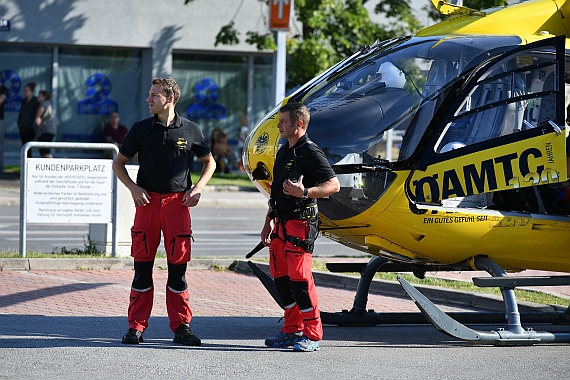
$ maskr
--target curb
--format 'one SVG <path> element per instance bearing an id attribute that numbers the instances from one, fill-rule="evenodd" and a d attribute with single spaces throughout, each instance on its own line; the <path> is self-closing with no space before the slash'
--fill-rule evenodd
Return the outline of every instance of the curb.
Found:
<path id="1" fill-rule="evenodd" d="M 31 258 L 0 258 L 0 271 L 76 270 L 133 270 L 133 259 L 129 258 L 75 258 L 71 259 Z M 424 285 L 413 285 L 417 289 L 433 302 L 448 304 L 492 311 L 504 311 L 504 302 L 502 297 Z M 222 269 L 235 271 L 241 273 L 252 274 L 246 260 L 224 259 L 192 259 L 188 264 L 188 270 Z M 359 278 L 355 277 L 319 271 L 313 271 L 313 275 L 316 285 L 353 291 L 357 289 Z M 405 299 L 410 299 L 399 283 L 395 281 L 379 280 L 374 279 L 371 283 L 369 293 Z M 557 310 L 551 306 L 538 304 L 530 302 L 518 301 L 519 312 L 552 312 Z M 155 269 L 165 270 L 167 266 L 167 259 L 156 259 L 154 265 Z M 269 265 L 264 262 L 253 261 L 257 266 L 269 275 Z"/>
<path id="2" fill-rule="evenodd" d="M 129 257 L 127 258 L 59 258 L 55 259 L 49 258 L 0 258 L 0 271 L 28 271 L 51 270 L 95 270 L 99 271 L 110 270 L 133 270 L 133 259 Z M 236 261 L 233 259 L 192 259 L 188 265 L 188 269 L 200 270 L 216 268 L 228 268 Z M 154 268 L 163 270 L 167 268 L 167 260 L 164 258 L 157 258 L 154 263 Z"/>

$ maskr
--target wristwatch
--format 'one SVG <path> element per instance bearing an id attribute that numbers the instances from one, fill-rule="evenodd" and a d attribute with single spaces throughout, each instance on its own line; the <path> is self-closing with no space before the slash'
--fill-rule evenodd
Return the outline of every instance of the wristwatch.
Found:
<path id="1" fill-rule="evenodd" d="M 302 200 L 307 200 L 308 198 L 308 190 L 309 189 L 305 188 L 304 187 L 303 194 L 301 197 Z"/>

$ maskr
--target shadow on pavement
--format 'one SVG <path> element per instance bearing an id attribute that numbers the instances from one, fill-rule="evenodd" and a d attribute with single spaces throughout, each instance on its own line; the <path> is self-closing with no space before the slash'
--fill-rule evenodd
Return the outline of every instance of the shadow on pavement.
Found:
<path id="1" fill-rule="evenodd" d="M 44 348 L 67 347 L 133 347 L 122 345 L 121 338 L 127 329 L 127 317 L 91 317 L 73 316 L 59 317 L 35 315 L 0 315 L 0 348 Z M 274 317 L 196 316 L 192 321 L 191 328 L 202 340 L 202 349 L 232 351 L 266 349 L 263 345 L 265 339 L 276 335 L 282 326 Z M 429 326 L 399 326 L 349 327 L 325 326 L 325 338 L 323 344 L 335 346 L 378 347 L 389 346 L 394 347 L 415 345 L 419 347 L 442 346 L 457 346 L 465 343 L 450 339 Z M 149 326 L 144 335 L 145 343 L 135 347 L 158 349 L 189 348 L 172 343 L 173 333 L 169 330 L 167 317 L 150 317 Z M 422 333 L 418 335 L 418 327 Z"/>
<path id="2" fill-rule="evenodd" d="M 0 304 L 2 307 L 6 307 L 29 301 L 63 294 L 76 292 L 94 289 L 106 286 L 111 284 L 105 283 L 75 283 L 73 284 L 68 284 L 38 289 L 1 296 L 0 297 Z"/>

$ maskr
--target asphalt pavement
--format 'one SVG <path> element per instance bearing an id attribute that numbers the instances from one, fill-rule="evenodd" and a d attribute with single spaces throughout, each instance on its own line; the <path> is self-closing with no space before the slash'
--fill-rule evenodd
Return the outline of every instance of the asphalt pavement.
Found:
<path id="1" fill-rule="evenodd" d="M 448 337 L 427 324 L 405 324 L 398 322 L 389 325 L 342 327 L 326 324 L 320 353 L 296 353 L 289 349 L 264 348 L 264 339 L 275 335 L 281 328 L 281 310 L 254 276 L 238 271 L 219 270 L 226 263 L 195 261 L 187 273 L 193 317 L 190 328 L 202 339 L 202 347 L 185 347 L 173 343 L 165 306 L 166 271 L 158 268 L 154 271 L 155 293 L 153 311 L 142 344 L 135 346 L 121 345 L 120 339 L 127 327 L 126 316 L 132 271 L 88 268 L 69 270 L 0 270 L 0 377 L 8 379 L 36 378 L 51 379 L 117 379 L 212 378 L 289 379 L 304 377 L 339 378 L 414 379 L 567 379 L 570 373 L 567 363 L 568 345 L 562 344 L 527 347 L 495 347 L 475 345 Z M 331 285 L 329 275 L 315 273 L 320 306 L 323 312 L 336 312 L 350 307 L 354 294 L 354 283 L 341 276 Z M 374 283 L 367 305 L 378 313 L 419 313 L 409 298 L 377 293 L 376 287 L 390 288 Z M 445 312 L 473 312 L 482 310 L 480 305 L 462 306 L 448 302 L 434 302 Z M 524 324 L 538 331 L 568 331 L 568 326 L 545 324 Z M 481 330 L 491 330 L 505 326 L 492 324 L 472 327 Z M 455 297 L 447 292 L 448 299 Z"/>

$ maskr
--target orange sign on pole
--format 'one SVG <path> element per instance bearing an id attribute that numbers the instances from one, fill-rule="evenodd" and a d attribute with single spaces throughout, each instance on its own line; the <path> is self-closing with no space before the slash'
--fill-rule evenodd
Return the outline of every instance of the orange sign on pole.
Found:
<path id="1" fill-rule="evenodd" d="M 270 0 L 270 30 L 274 31 L 279 30 L 289 30 L 289 26 L 290 14 L 291 9 L 293 0 Z"/>

